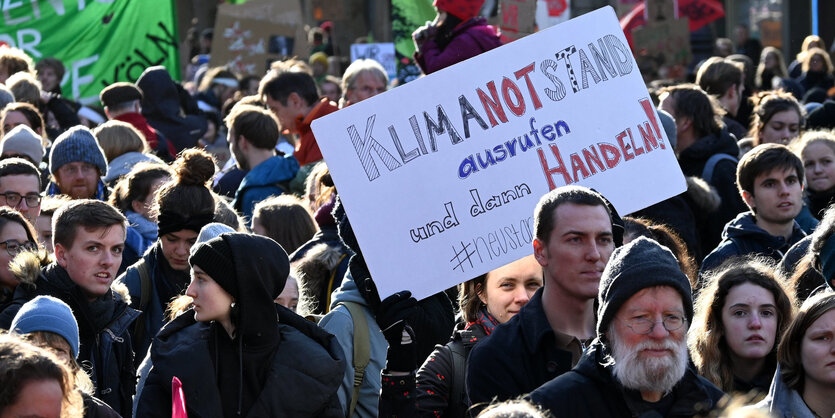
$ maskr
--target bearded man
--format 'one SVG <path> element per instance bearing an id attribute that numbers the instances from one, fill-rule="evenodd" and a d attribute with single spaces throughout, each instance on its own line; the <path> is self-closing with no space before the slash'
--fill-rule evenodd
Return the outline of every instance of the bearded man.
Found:
<path id="1" fill-rule="evenodd" d="M 630 417 L 637 416 L 691 416 L 705 414 L 714 408 L 725 393 L 688 367 L 686 333 L 694 313 L 690 284 L 671 251 L 650 239 L 640 238 L 614 251 L 602 277 L 598 297 L 597 337 L 573 370 L 554 379 L 535 390 L 528 396 L 532 401 L 560 416 Z"/>

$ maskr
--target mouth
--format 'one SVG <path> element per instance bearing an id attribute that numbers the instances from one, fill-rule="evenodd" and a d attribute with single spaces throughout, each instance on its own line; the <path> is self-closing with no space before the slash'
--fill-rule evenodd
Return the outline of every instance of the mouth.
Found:
<path id="1" fill-rule="evenodd" d="M 754 343 L 765 342 L 765 339 L 762 337 L 758 335 L 754 335 L 749 337 L 744 341 Z"/>
<path id="2" fill-rule="evenodd" d="M 668 355 L 672 352 L 668 349 L 660 348 L 650 348 L 640 351 L 644 354 L 651 357 L 663 357 Z"/>
<path id="3" fill-rule="evenodd" d="M 790 208 L 794 206 L 793 202 L 785 201 L 783 202 L 782 202 L 776 207 L 781 208 Z"/>
<path id="4" fill-rule="evenodd" d="M 111 277 L 111 274 L 107 272 L 99 272 L 94 275 L 98 281 L 102 282 L 106 282 L 110 281 Z"/>

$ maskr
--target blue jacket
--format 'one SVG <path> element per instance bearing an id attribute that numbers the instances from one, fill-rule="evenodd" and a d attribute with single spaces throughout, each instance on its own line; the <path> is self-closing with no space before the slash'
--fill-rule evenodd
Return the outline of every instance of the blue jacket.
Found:
<path id="1" fill-rule="evenodd" d="M 339 400 L 346 415 L 350 406 L 353 390 L 354 373 L 353 364 L 353 320 L 347 308 L 338 304 L 345 301 L 355 302 L 363 306 L 370 336 L 370 362 L 366 369 L 360 391 L 359 399 L 355 409 L 354 417 L 377 417 L 379 397 L 381 390 L 381 371 L 385 366 L 388 344 L 364 298 L 360 293 L 349 272 L 342 283 L 341 287 L 334 291 L 332 300 L 331 311 L 320 320 L 319 326 L 335 336 L 345 354 L 345 371 L 342 383 L 337 393 Z"/>
<path id="2" fill-rule="evenodd" d="M 779 263 L 792 245 L 803 239 L 806 235 L 795 220 L 791 237 L 787 240 L 782 237 L 774 236 L 757 226 L 754 214 L 749 211 L 740 214 L 725 226 L 722 236 L 723 240 L 718 247 L 705 257 L 701 267 L 700 274 L 717 267 L 730 257 L 752 254 L 756 254 L 770 257 Z"/>
<path id="3" fill-rule="evenodd" d="M 249 222 L 251 218 L 255 204 L 271 196 L 280 195 L 287 189 L 279 184 L 286 181 L 289 185 L 289 180 L 293 179 L 299 170 L 299 163 L 292 157 L 274 156 L 257 165 L 250 170 L 239 185 L 232 203 L 235 210 L 239 212 Z"/>

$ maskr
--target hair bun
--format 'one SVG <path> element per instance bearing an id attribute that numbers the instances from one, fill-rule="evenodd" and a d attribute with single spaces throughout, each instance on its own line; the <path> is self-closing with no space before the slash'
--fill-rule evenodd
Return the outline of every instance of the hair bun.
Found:
<path id="1" fill-rule="evenodd" d="M 182 152 L 174 163 L 173 166 L 177 183 L 184 185 L 190 185 L 205 186 L 208 181 L 212 178 L 215 172 L 215 165 L 211 155 L 205 151 L 197 149 L 187 149 Z"/>

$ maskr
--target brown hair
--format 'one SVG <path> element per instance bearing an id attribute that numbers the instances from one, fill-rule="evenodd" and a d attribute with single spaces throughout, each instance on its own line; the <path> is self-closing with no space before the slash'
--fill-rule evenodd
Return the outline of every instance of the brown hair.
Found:
<path id="1" fill-rule="evenodd" d="M 467 322 L 473 322 L 477 320 L 479 311 L 483 304 L 479 296 L 484 292 L 487 278 L 487 272 L 474 278 L 464 282 L 458 285 L 458 298 L 459 308 L 463 318 Z"/>
<path id="2" fill-rule="evenodd" d="M 768 173 L 776 169 L 786 170 L 794 169 L 801 184 L 804 182 L 805 172 L 802 161 L 784 145 L 780 144 L 769 143 L 756 146 L 742 157 L 738 164 L 736 174 L 737 186 L 741 196 L 744 191 L 754 196 L 754 183 L 756 178 L 763 173 Z"/>
<path id="3" fill-rule="evenodd" d="M 692 325 L 688 333 L 688 344 L 692 359 L 700 374 L 728 393 L 733 390 L 732 362 L 729 348 L 725 340 L 725 331 L 722 319 L 722 311 L 728 294 L 734 287 L 747 283 L 758 286 L 770 292 L 774 298 L 777 310 L 777 324 L 774 347 L 769 355 L 772 359 L 776 358 L 777 346 L 780 338 L 792 318 L 794 310 L 794 292 L 790 289 L 772 261 L 761 258 L 750 257 L 733 260 L 723 264 L 709 280 L 707 285 L 698 296 L 695 306 L 695 314 Z"/>
<path id="4" fill-rule="evenodd" d="M 256 204 L 253 213 L 253 228 L 257 217 L 260 225 L 264 228 L 266 236 L 273 239 L 281 245 L 287 254 L 291 254 L 302 245 L 313 237 L 317 230 L 317 226 L 310 211 L 297 196 L 286 194 L 271 197 Z"/>
<path id="5" fill-rule="evenodd" d="M 197 215 L 215 213 L 215 200 L 206 183 L 211 179 L 215 172 L 215 166 L 211 156 L 206 151 L 195 149 L 187 149 L 182 152 L 173 164 L 174 180 L 161 187 L 156 195 L 157 213 L 168 212 L 186 217 Z"/>
<path id="6" fill-rule="evenodd" d="M 743 79 L 743 72 L 744 66 L 740 63 L 735 62 L 721 57 L 711 57 L 700 66 L 696 77 L 696 81 L 699 86 L 709 94 L 721 97 L 734 85 L 738 87 L 742 85 Z"/>
<path id="7" fill-rule="evenodd" d="M 803 303 L 799 311 L 784 333 L 778 348 L 778 361 L 780 365 L 780 374 L 783 381 L 789 388 L 801 393 L 804 387 L 805 373 L 802 363 L 801 350 L 803 339 L 808 328 L 819 318 L 831 310 L 835 308 L 835 293 L 828 291 L 813 296 Z"/>
<path id="8" fill-rule="evenodd" d="M 99 126 L 94 129 L 93 133 L 103 151 L 108 163 L 117 157 L 130 152 L 137 152 L 144 153 L 149 150 L 144 134 L 137 129 L 133 125 L 117 120 L 110 120 Z"/>
<path id="9" fill-rule="evenodd" d="M 278 128 L 279 124 L 276 118 L 272 112 L 265 109 L 249 105 L 244 105 L 238 104 L 232 108 L 229 114 L 224 120 L 228 128 L 236 137 L 231 139 L 237 142 L 237 137 L 242 136 L 251 144 L 260 149 L 274 149 L 277 143 L 280 132 Z"/>
<path id="10" fill-rule="evenodd" d="M 27 54 L 20 49 L 6 45 L 2 45 L 0 48 L 0 68 L 4 68 L 7 72 L 9 76 L 19 72 L 23 72 L 32 73 L 33 61 Z"/>
<path id="11" fill-rule="evenodd" d="M 830 57 L 828 53 L 824 50 L 816 47 L 817 48 L 812 48 L 806 51 L 801 62 L 803 73 L 808 72 L 812 58 L 816 56 L 820 56 L 823 60 L 825 65 L 825 72 L 829 74 L 833 73 L 833 65 Z"/>
<path id="12" fill-rule="evenodd" d="M 140 162 L 135 165 L 128 174 L 121 178 L 116 184 L 108 202 L 124 213 L 128 211 L 133 211 L 132 203 L 135 201 L 144 201 L 151 192 L 151 188 L 156 181 L 163 178 L 171 177 L 172 173 L 169 167 L 165 164 L 145 162 Z"/>
<path id="13" fill-rule="evenodd" d="M 792 95 L 781 90 L 771 90 L 760 92 L 750 98 L 754 107 L 753 116 L 749 130 L 748 136 L 754 139 L 755 143 L 759 145 L 759 134 L 765 124 L 769 122 L 774 115 L 780 112 L 791 110 L 796 111 L 799 117 L 799 124 L 801 129 L 805 122 L 805 110 Z"/>
<path id="14" fill-rule="evenodd" d="M 40 380 L 51 380 L 59 383 L 62 393 L 62 417 L 83 416 L 83 406 L 81 398 L 74 389 L 69 370 L 52 353 L 10 335 L 0 335 L 0 414 L 17 401 L 21 391 L 28 382 Z"/>
<path id="15" fill-rule="evenodd" d="M 7 79 L 5 84 L 13 94 L 16 102 L 22 102 L 31 104 L 37 106 L 40 102 L 42 85 L 30 72 L 19 72 L 12 75 Z"/>
<path id="16" fill-rule="evenodd" d="M 88 199 L 77 199 L 69 202 L 57 210 L 52 220 L 53 234 L 53 244 L 60 244 L 67 249 L 72 248 L 79 227 L 89 231 L 101 228 L 107 228 L 118 224 L 125 233 L 128 220 L 118 210 L 109 204 L 98 200 Z"/>
<path id="17" fill-rule="evenodd" d="M 22 113 L 29 123 L 32 130 L 37 132 L 40 131 L 40 135 L 44 137 L 46 136 L 45 125 L 43 117 L 40 111 L 34 106 L 32 104 L 20 102 L 9 103 L 5 108 L 2 109 L 2 119 L 0 119 L 0 131 L 5 135 L 6 116 L 11 112 L 15 111 Z"/>
<path id="18" fill-rule="evenodd" d="M 534 212 L 534 225 L 535 237 L 546 244 L 549 242 L 551 232 L 557 224 L 556 214 L 556 209 L 563 204 L 569 203 L 593 207 L 602 206 L 611 219 L 611 213 L 605 200 L 602 195 L 593 190 L 579 186 L 565 186 L 553 190 L 543 196 L 536 205 Z"/>
<path id="19" fill-rule="evenodd" d="M 658 93 L 660 97 L 667 93 L 673 101 L 674 118 L 679 118 L 686 117 L 691 119 L 696 133 L 700 136 L 705 136 L 711 134 L 718 134 L 724 125 L 722 121 L 725 112 L 721 107 L 716 99 L 707 94 L 702 88 L 695 84 L 682 84 L 661 88 Z"/>
<path id="20" fill-rule="evenodd" d="M 315 164 L 307 178 L 305 185 L 305 199 L 312 212 L 316 212 L 319 208 L 329 202 L 334 194 L 336 194 L 336 189 L 330 174 L 329 169 L 324 161 L 320 161 Z"/>

